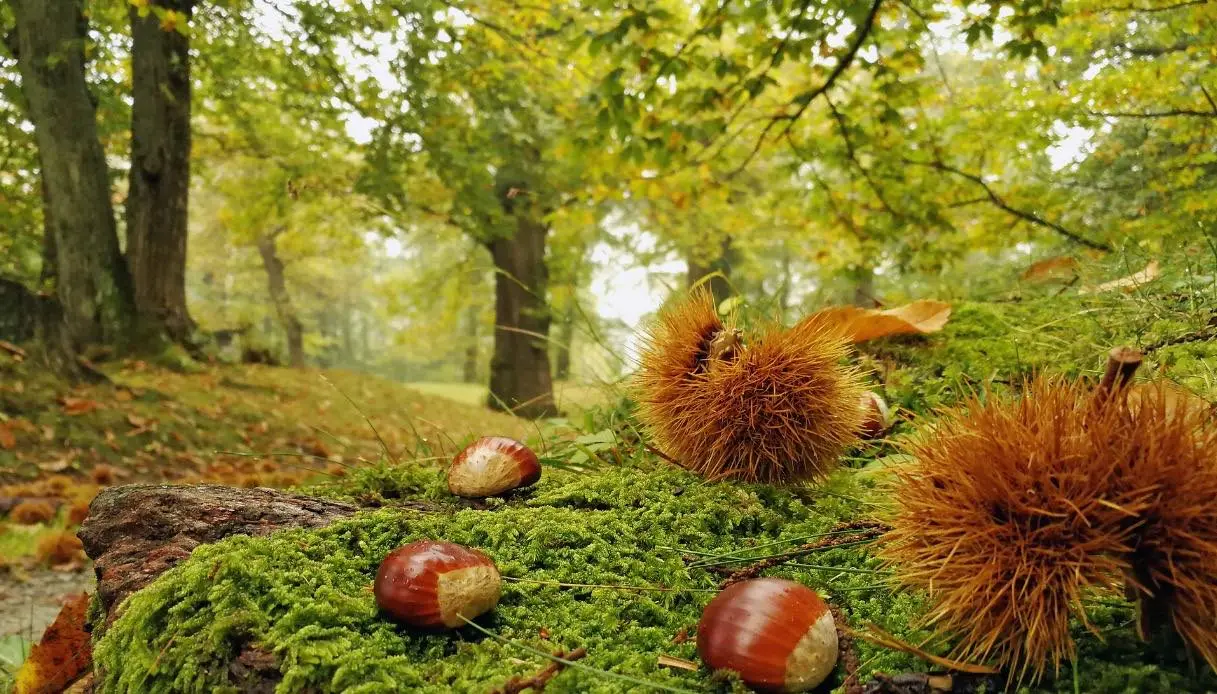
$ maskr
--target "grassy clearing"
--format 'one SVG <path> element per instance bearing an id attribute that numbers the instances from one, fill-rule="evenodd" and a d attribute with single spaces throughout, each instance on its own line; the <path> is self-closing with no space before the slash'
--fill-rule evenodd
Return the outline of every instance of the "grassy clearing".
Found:
<path id="1" fill-rule="evenodd" d="M 556 403 L 559 409 L 565 411 L 569 410 L 580 411 L 609 401 L 613 395 L 621 390 L 619 386 L 563 381 L 554 382 L 554 394 Z M 487 401 L 488 388 L 482 384 L 441 382 L 409 382 L 404 385 L 425 394 L 443 397 L 465 404 L 479 406 Z"/>

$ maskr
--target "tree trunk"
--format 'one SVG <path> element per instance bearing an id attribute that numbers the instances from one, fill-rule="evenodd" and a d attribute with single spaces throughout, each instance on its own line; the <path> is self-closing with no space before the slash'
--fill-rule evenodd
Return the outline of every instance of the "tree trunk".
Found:
<path id="1" fill-rule="evenodd" d="M 53 273 L 67 337 L 73 349 L 91 342 L 126 347 L 134 336 L 134 298 L 128 269 L 120 250 L 111 201 L 106 159 L 97 134 L 95 107 L 86 86 L 84 51 L 87 27 L 79 0 L 13 0 L 18 42 L 18 62 L 30 119 L 34 125 L 46 200 L 46 228 L 48 248 L 54 251 Z"/>
<path id="2" fill-rule="evenodd" d="M 132 33 L 132 153 L 126 209 L 127 256 L 133 280 L 135 305 L 144 321 L 158 327 L 178 343 L 186 341 L 194 327 L 186 308 L 185 275 L 187 251 L 187 218 L 190 165 L 191 133 L 190 129 L 191 93 L 188 37 L 177 31 L 163 29 L 155 13 L 148 12 L 142 18 L 134 4 L 129 10 Z M 190 17 L 195 0 L 155 0 L 152 5 Z"/>
<path id="3" fill-rule="evenodd" d="M 479 366 L 479 348 L 478 341 L 479 337 L 480 307 L 476 304 L 471 304 L 466 308 L 465 325 L 465 338 L 467 342 L 465 350 L 463 369 L 463 381 L 467 383 L 475 383 L 480 380 L 478 376 Z"/>
<path id="4" fill-rule="evenodd" d="M 567 299 L 566 303 L 561 312 L 556 339 L 557 353 L 555 359 L 555 378 L 560 381 L 570 379 L 575 319 L 574 289 L 572 286 L 571 294 Z"/>
<path id="5" fill-rule="evenodd" d="M 507 409 L 521 416 L 533 418 L 554 415 L 556 411 L 553 395 L 547 341 L 550 319 L 546 298 L 547 270 L 545 263 L 545 248 L 549 228 L 525 211 L 515 214 L 516 226 L 513 236 L 491 240 L 489 246 L 496 270 L 495 285 L 496 306 L 495 317 L 494 350 L 491 365 L 489 405 L 493 408 Z"/>
<path id="6" fill-rule="evenodd" d="M 791 264 L 791 255 L 788 249 L 783 248 L 780 263 L 781 274 L 780 276 L 781 282 L 779 286 L 777 299 L 778 305 L 779 320 L 784 324 L 789 313 L 792 277 Z"/>
<path id="7" fill-rule="evenodd" d="M 734 292 L 730 281 L 732 260 L 734 255 L 731 238 L 726 236 L 722 241 L 717 255 L 706 262 L 705 256 L 692 251 L 688 254 L 687 261 L 688 270 L 687 275 L 687 286 L 692 287 L 705 277 L 716 272 L 721 274 L 703 282 L 711 291 L 717 303 L 731 296 Z"/>
<path id="8" fill-rule="evenodd" d="M 867 265 L 860 265 L 853 272 L 854 293 L 853 300 L 854 305 L 861 307 L 874 308 L 880 304 L 875 297 L 873 268 Z"/>
<path id="9" fill-rule="evenodd" d="M 304 367 L 303 336 L 303 328 L 288 293 L 285 280 L 284 264 L 277 254 L 276 241 L 279 231 L 258 237 L 257 246 L 267 273 L 269 294 L 286 334 L 290 366 L 297 367 Z"/>

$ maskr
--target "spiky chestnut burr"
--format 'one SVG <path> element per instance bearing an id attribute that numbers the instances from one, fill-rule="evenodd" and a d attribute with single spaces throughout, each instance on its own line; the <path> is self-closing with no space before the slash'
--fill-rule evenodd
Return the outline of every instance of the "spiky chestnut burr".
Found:
<path id="1" fill-rule="evenodd" d="M 736 583 L 719 593 L 706 607 L 697 629 L 697 646 L 700 657 L 711 670 L 735 670 L 746 684 L 761 691 L 798 692 L 809 690 L 824 681 L 834 668 L 838 657 L 838 645 L 834 619 L 825 602 L 812 589 L 792 581 L 774 578 L 759 578 Z"/>
<path id="2" fill-rule="evenodd" d="M 1010 671 L 1014 679 L 1039 679 L 1050 666 L 1055 670 L 1076 652 L 1069 628 L 1071 614 L 1086 622 L 1081 602 L 1083 592 L 1120 574 L 1132 531 L 1121 523 L 1141 508 L 1112 505 L 1111 482 L 1120 471 L 1120 456 L 1095 455 L 1097 444 L 1122 424 L 1119 408 L 1093 408 L 1091 393 L 1077 384 L 1041 379 L 1029 384 L 1020 398 L 990 397 L 984 404 L 975 398 L 945 414 L 932 435 L 908 446 L 916 462 L 897 471 L 896 509 L 880 552 L 896 569 L 897 582 L 926 590 L 931 604 L 925 621 L 944 637 L 958 637 L 953 657 L 969 660 L 990 660 Z"/>
<path id="3" fill-rule="evenodd" d="M 539 461 L 535 453 L 521 442 L 506 437 L 492 436 L 480 438 L 471 443 L 456 456 L 449 470 L 447 479 L 449 490 L 456 495 L 469 498 L 481 498 L 499 495 L 514 489 L 530 486 L 539 480 L 541 473 Z"/>
<path id="4" fill-rule="evenodd" d="M 849 348 L 844 337 L 810 320 L 785 330 L 773 325 L 745 335 L 720 320 L 709 292 L 698 290 L 661 312 L 646 333 L 635 384 L 641 417 L 658 447 L 687 468 L 709 478 L 774 483 L 823 478 L 834 468 L 843 449 L 856 440 L 863 414 L 858 405 L 862 391 L 857 370 L 841 364 Z"/>
<path id="5" fill-rule="evenodd" d="M 1136 603 L 1138 632 L 1144 640 L 1159 629 L 1172 629 L 1216 671 L 1217 665 L 1217 503 L 1217 420 L 1200 405 L 1180 400 L 1166 382 L 1139 385 L 1136 398 L 1118 402 L 1126 418 L 1122 427 L 1106 438 L 1098 454 L 1115 459 L 1122 467 L 1112 480 L 1111 501 L 1120 507 L 1140 511 L 1122 519 L 1122 530 L 1131 534 L 1129 551 L 1125 554 L 1126 595 Z"/>
<path id="6" fill-rule="evenodd" d="M 452 543 L 425 540 L 407 544 L 388 554 L 380 565 L 372 588 L 378 606 L 396 619 L 413 626 L 424 628 L 454 628 L 490 610 L 497 604 L 501 590 L 501 577 L 493 561 L 482 552 Z"/>

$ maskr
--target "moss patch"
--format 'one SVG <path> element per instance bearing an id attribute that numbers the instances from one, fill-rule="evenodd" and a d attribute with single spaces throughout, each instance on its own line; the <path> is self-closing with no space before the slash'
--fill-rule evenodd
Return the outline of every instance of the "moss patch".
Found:
<path id="1" fill-rule="evenodd" d="M 494 558 L 505 576 L 544 581 L 679 588 L 676 592 L 576 588 L 507 580 L 500 606 L 478 622 L 501 636 L 541 650 L 588 648 L 587 665 L 689 691 L 727 691 L 731 686 L 705 671 L 691 673 L 659 667 L 660 653 L 696 661 L 693 639 L 679 643 L 678 633 L 690 636 L 720 577 L 690 564 L 707 555 L 745 550 L 740 557 L 779 551 L 783 546 L 750 549 L 756 545 L 820 533 L 874 505 L 874 491 L 856 475 L 843 471 L 823 491 L 778 491 L 771 488 L 706 483 L 683 472 L 642 466 L 585 475 L 551 472 L 528 498 L 515 499 L 494 510 L 461 510 L 429 514 L 386 508 L 362 514 L 319 531 L 286 531 L 267 538 L 235 537 L 205 548 L 127 602 L 122 615 L 95 645 L 103 692 L 213 692 L 230 687 L 230 665 L 242 648 L 253 646 L 276 654 L 282 678 L 278 691 L 424 692 L 487 691 L 516 674 L 531 674 L 545 665 L 539 658 L 468 628 L 440 635 L 415 633 L 378 615 L 369 587 L 380 559 L 392 548 L 420 538 L 444 539 L 483 549 Z M 1094 617 L 1108 644 L 1080 632 L 1083 692 L 1205 691 L 1216 683 L 1192 676 L 1179 652 L 1147 649 L 1134 641 L 1128 606 L 1096 604 Z M 799 562 L 767 573 L 806 582 L 841 607 L 855 626 L 871 622 L 914 642 L 925 637 L 907 626 L 920 612 L 917 596 L 890 593 L 865 545 L 810 554 Z M 550 683 L 553 692 L 627 692 L 639 686 L 569 669 Z M 860 642 L 863 671 L 907 672 L 921 667 L 913 658 Z M 1042 691 L 1074 691 L 1070 672 L 1057 686 Z M 839 667 L 832 686 L 842 684 Z"/>

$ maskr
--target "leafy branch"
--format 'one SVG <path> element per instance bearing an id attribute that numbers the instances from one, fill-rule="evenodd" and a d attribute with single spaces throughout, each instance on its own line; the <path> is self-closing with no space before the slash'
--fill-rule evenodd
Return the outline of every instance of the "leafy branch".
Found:
<path id="1" fill-rule="evenodd" d="M 845 72 L 853 61 L 873 29 L 876 17 L 883 0 L 874 0 L 846 51 L 823 83 L 818 87 L 796 96 L 790 103 L 799 105 L 794 113 L 774 116 L 762 131 L 751 151 L 739 165 L 727 175 L 728 179 L 737 175 L 747 167 L 760 151 L 773 128 L 780 122 L 786 121 L 786 125 L 779 137 L 789 132 L 811 104 L 820 96 L 826 93 Z"/>
<path id="2" fill-rule="evenodd" d="M 1113 250 L 1109 244 L 1089 239 L 1058 224 L 1045 219 L 1029 211 L 1013 207 L 1000 196 L 979 176 L 948 165 L 939 160 L 927 162 L 903 157 L 900 159 L 908 165 L 930 168 L 955 175 L 970 181 L 983 189 L 988 199 L 994 206 L 1019 219 L 1055 231 L 1077 243 L 1090 248 L 1103 251 Z"/>

